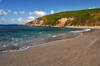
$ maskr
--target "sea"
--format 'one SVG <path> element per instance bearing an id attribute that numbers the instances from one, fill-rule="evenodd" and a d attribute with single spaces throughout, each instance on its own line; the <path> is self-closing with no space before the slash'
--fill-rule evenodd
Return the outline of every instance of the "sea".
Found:
<path id="1" fill-rule="evenodd" d="M 58 39 L 63 35 L 64 36 L 72 35 L 71 36 L 75 37 L 81 35 L 79 34 L 83 34 L 81 33 L 87 30 L 86 29 L 76 28 L 66 28 L 60 27 L 62 28 L 58 27 L 40 27 L 32 26 L 16 25 L 0 25 L 0 52 L 6 52 L 17 51 L 26 49 L 33 46 L 37 46 L 45 43 L 58 40 L 67 39 L 68 39 L 67 37 L 65 38 Z"/>

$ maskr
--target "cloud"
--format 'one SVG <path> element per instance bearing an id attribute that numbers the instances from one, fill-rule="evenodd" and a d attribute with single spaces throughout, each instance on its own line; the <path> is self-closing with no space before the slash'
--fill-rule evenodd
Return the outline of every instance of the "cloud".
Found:
<path id="1" fill-rule="evenodd" d="M 50 14 L 54 14 L 54 10 L 51 10 Z"/>
<path id="2" fill-rule="evenodd" d="M 11 23 L 16 24 L 25 24 L 26 23 L 26 19 L 25 19 L 21 17 L 17 18 L 11 18 L 10 21 Z"/>
<path id="3" fill-rule="evenodd" d="M 8 12 L 7 12 L 2 9 L 0 9 L 0 15 L 3 16 L 8 14 Z"/>
<path id="4" fill-rule="evenodd" d="M 29 14 L 31 17 L 34 13 L 33 12 L 29 12 Z"/>
<path id="5" fill-rule="evenodd" d="M 16 15 L 19 13 L 16 11 L 14 12 L 12 13 Z"/>
<path id="6" fill-rule="evenodd" d="M 21 17 L 16 20 L 19 22 L 23 22 L 23 18 Z"/>
<path id="7" fill-rule="evenodd" d="M 25 14 L 25 11 L 21 11 L 18 13 L 22 14 Z"/>
<path id="8" fill-rule="evenodd" d="M 19 14 L 24 15 L 25 13 L 25 11 L 19 11 L 21 12 L 14 11 L 13 14 L 18 15 Z"/>
<path id="9" fill-rule="evenodd" d="M 27 22 L 29 22 L 35 20 L 35 17 L 34 16 L 30 16 L 28 17 L 27 18 Z"/>
<path id="10" fill-rule="evenodd" d="M 0 15 L 3 16 L 8 14 L 12 11 L 10 10 L 6 11 L 2 9 L 0 9 Z"/>
<path id="11" fill-rule="evenodd" d="M 92 8 L 87 8 L 90 9 L 94 9 L 96 7 L 90 7 Z"/>
<path id="12" fill-rule="evenodd" d="M 34 11 L 33 14 L 38 16 L 42 16 L 46 15 L 46 12 L 40 11 Z"/>

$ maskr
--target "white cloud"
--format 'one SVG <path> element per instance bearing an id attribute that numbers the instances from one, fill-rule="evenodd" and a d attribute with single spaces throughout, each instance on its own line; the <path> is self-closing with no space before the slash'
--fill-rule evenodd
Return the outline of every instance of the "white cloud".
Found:
<path id="1" fill-rule="evenodd" d="M 16 11 L 14 12 L 12 13 L 16 15 L 19 13 Z"/>
<path id="2" fill-rule="evenodd" d="M 21 17 L 17 18 L 11 18 L 10 20 L 11 24 L 25 24 L 26 23 L 26 19 L 25 19 Z"/>
<path id="3" fill-rule="evenodd" d="M 54 14 L 54 10 L 51 10 L 50 14 Z"/>
<path id="4" fill-rule="evenodd" d="M 21 11 L 18 13 L 22 14 L 25 14 L 25 11 Z"/>
<path id="5" fill-rule="evenodd" d="M 23 18 L 21 17 L 16 20 L 19 22 L 23 22 Z"/>
<path id="6" fill-rule="evenodd" d="M 38 16 L 42 16 L 46 15 L 46 12 L 40 11 L 34 11 L 33 13 Z"/>
<path id="7" fill-rule="evenodd" d="M 93 8 L 87 8 L 90 9 L 94 9 L 96 7 L 91 7 Z"/>
<path id="8" fill-rule="evenodd" d="M 30 16 L 28 17 L 27 18 L 27 22 L 29 22 L 35 20 L 35 17 L 34 16 Z"/>
<path id="9" fill-rule="evenodd" d="M 33 16 L 31 15 L 35 14 L 33 12 L 29 12 L 29 15 Z"/>
<path id="10" fill-rule="evenodd" d="M 92 8 L 87 8 L 90 9 L 94 9 Z"/>
<path id="11" fill-rule="evenodd" d="M 2 15 L 3 16 L 8 14 L 8 12 L 7 12 L 2 9 L 0 9 L 0 15 Z"/>

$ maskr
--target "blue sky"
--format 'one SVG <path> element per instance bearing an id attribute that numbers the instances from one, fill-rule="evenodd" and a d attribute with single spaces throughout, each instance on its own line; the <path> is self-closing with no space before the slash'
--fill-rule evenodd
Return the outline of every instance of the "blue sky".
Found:
<path id="1" fill-rule="evenodd" d="M 0 24 L 23 24 L 29 21 L 33 20 L 38 17 L 53 13 L 64 11 L 78 10 L 92 8 L 100 8 L 100 0 L 0 0 Z"/>

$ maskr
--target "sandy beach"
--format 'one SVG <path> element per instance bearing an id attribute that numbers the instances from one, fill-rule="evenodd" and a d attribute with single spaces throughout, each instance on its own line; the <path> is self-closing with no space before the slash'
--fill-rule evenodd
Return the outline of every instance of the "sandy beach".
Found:
<path id="1" fill-rule="evenodd" d="M 65 26 L 68 28 L 84 28 L 95 29 L 100 29 L 100 26 Z"/>
<path id="2" fill-rule="evenodd" d="M 84 33 L 84 34 L 78 37 L 73 38 L 71 39 L 67 39 L 55 41 L 47 43 L 43 45 L 38 46 L 27 49 L 29 50 L 15 52 L 1 53 L 0 54 L 0 66 L 100 66 L 100 29 L 94 29 L 90 32 Z"/>

